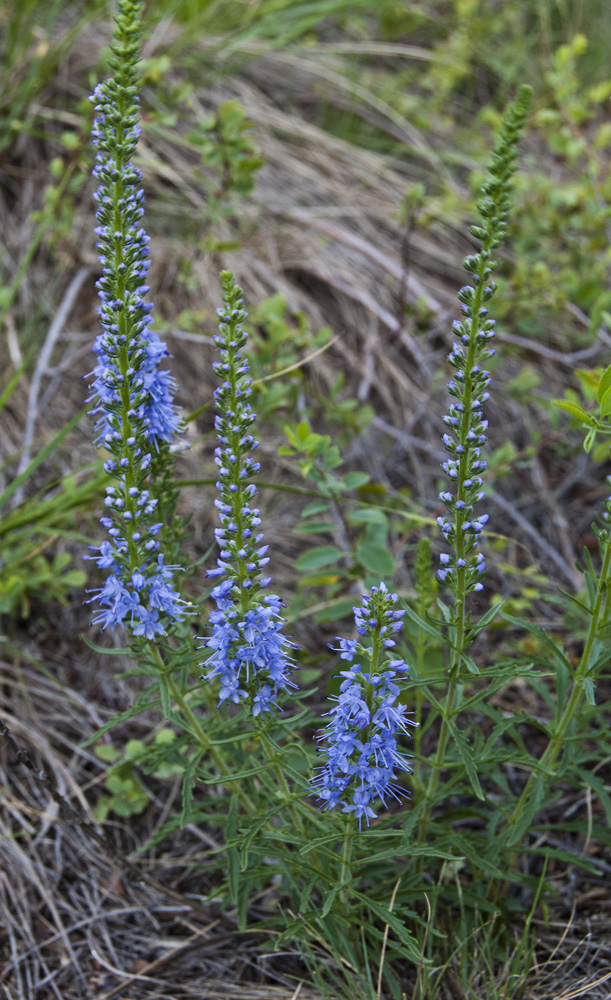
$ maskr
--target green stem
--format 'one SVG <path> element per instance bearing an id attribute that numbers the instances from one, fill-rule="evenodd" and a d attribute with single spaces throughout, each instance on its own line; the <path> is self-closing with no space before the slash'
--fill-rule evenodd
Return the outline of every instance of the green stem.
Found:
<path id="1" fill-rule="evenodd" d="M 449 741 L 450 731 L 448 721 L 455 714 L 454 705 L 459 683 L 457 678 L 451 675 L 446 698 L 443 708 L 442 721 L 435 755 L 432 766 L 432 772 L 424 796 L 423 811 L 418 826 L 418 843 L 424 843 L 432 809 L 434 797 L 443 767 L 447 745 Z"/>
<path id="2" fill-rule="evenodd" d="M 342 849 L 340 882 L 343 884 L 351 880 L 352 874 L 351 868 L 352 852 L 354 833 L 354 826 L 352 820 L 347 820 L 345 824 Z M 349 894 L 346 886 L 340 891 L 340 898 L 343 905 L 347 908 L 349 901 Z"/>
<path id="3" fill-rule="evenodd" d="M 419 794 L 423 792 L 424 788 L 421 747 L 422 739 L 422 716 L 425 702 L 423 688 L 419 685 L 415 692 L 415 721 L 414 744 L 414 768 L 413 783 L 415 791 Z M 416 648 L 416 678 L 421 682 L 424 678 L 424 659 L 426 647 L 426 636 L 424 630 L 419 627 Z M 425 601 L 421 601 L 418 606 L 418 613 L 421 618 L 425 618 L 427 606 Z"/>

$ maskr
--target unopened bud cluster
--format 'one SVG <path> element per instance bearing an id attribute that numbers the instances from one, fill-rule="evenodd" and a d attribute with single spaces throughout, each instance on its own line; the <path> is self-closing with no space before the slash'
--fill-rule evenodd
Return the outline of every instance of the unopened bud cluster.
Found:
<path id="1" fill-rule="evenodd" d="M 491 274 L 496 265 L 491 252 L 503 240 L 510 201 L 511 179 L 515 166 L 517 137 L 524 121 L 529 102 L 528 91 L 523 89 L 507 119 L 498 144 L 493 153 L 489 176 L 483 186 L 483 197 L 476 203 L 482 224 L 470 227 L 470 233 L 482 243 L 480 252 L 465 258 L 464 267 L 473 277 L 473 285 L 465 285 L 458 294 L 463 318 L 452 325 L 457 338 L 447 359 L 456 372 L 448 387 L 452 402 L 443 420 L 448 430 L 443 436 L 443 444 L 450 457 L 441 465 L 450 481 L 450 489 L 440 492 L 439 498 L 448 510 L 448 516 L 439 516 L 438 523 L 445 539 L 452 547 L 452 553 L 443 553 L 440 558 L 441 567 L 437 572 L 438 580 L 448 584 L 462 600 L 466 594 L 484 589 L 481 578 L 485 570 L 484 556 L 476 551 L 488 514 L 475 514 L 475 506 L 485 497 L 482 474 L 486 468 L 486 462 L 482 457 L 488 423 L 484 416 L 484 405 L 489 397 L 490 374 L 484 365 L 495 352 L 489 345 L 494 336 L 494 320 L 489 318 L 486 304 L 497 290 Z"/>
<path id="2" fill-rule="evenodd" d="M 458 293 L 466 319 L 454 323 L 454 332 L 460 339 L 454 343 L 448 359 L 456 374 L 448 384 L 448 390 L 453 400 L 443 421 L 450 431 L 443 434 L 443 444 L 450 457 L 441 465 L 454 489 L 441 492 L 438 496 L 452 516 L 437 518 L 445 539 L 455 549 L 452 555 L 445 553 L 440 556 L 441 568 L 437 573 L 438 580 L 456 586 L 458 570 L 464 573 L 465 593 L 483 589 L 480 578 L 485 569 L 484 556 L 475 552 L 488 514 L 474 515 L 474 506 L 484 498 L 482 473 L 486 467 L 481 448 L 485 444 L 488 422 L 483 416 L 483 406 L 489 397 L 490 374 L 482 365 L 495 351 L 487 345 L 494 336 L 494 321 L 487 318 L 487 309 L 478 303 L 491 298 L 495 288 L 493 281 L 481 290 L 467 285 Z M 483 265 L 476 279 L 490 276 L 490 268 Z"/>

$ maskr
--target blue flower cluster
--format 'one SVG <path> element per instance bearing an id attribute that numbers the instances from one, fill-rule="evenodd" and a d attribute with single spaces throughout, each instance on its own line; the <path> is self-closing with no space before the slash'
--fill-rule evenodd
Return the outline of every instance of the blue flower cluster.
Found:
<path id="1" fill-rule="evenodd" d="M 149 239 L 140 224 L 143 211 L 141 172 L 131 161 L 141 131 L 137 119 L 136 67 L 138 58 L 138 41 L 133 0 L 120 0 L 114 38 L 113 76 L 97 87 L 92 98 L 96 112 L 92 138 L 97 151 L 94 175 L 100 184 L 95 194 L 99 258 L 103 271 L 97 285 L 101 302 L 99 310 L 103 331 L 96 340 L 94 350 L 98 357 L 90 397 L 97 420 L 95 425 L 96 441 L 110 453 L 103 467 L 114 482 L 106 488 L 107 516 L 101 519 L 111 539 L 98 547 L 91 546 L 97 566 L 111 572 L 94 598 L 101 607 L 92 622 L 103 626 L 126 624 L 135 636 L 150 639 L 166 631 L 162 618 L 183 619 L 186 607 L 171 584 L 176 567 L 164 565 L 157 536 L 163 524 L 156 519 L 157 498 L 153 497 L 149 474 L 154 451 L 170 443 L 179 424 L 172 398 L 174 382 L 169 372 L 158 370 L 159 361 L 168 354 L 167 348 L 150 329 L 152 304 L 145 303 Z"/>
<path id="2" fill-rule="evenodd" d="M 222 526 L 214 531 L 221 550 L 216 569 L 210 570 L 207 576 L 224 576 L 212 592 L 218 608 L 211 616 L 212 635 L 204 641 L 211 654 L 204 665 L 209 668 L 206 679 L 219 677 L 221 681 L 220 702 L 230 701 L 236 704 L 248 699 L 254 716 L 273 711 L 279 691 L 295 687 L 288 678 L 295 664 L 288 650 L 297 648 L 282 632 L 281 600 L 275 595 L 263 595 L 262 591 L 272 579 L 259 574 L 269 562 L 266 546 L 261 545 L 263 534 L 257 530 L 261 524 L 260 511 L 248 505 L 258 492 L 256 486 L 246 480 L 260 470 L 260 464 L 247 454 L 259 446 L 249 431 L 256 417 L 249 402 L 252 381 L 248 376 L 249 367 L 241 352 L 247 338 L 240 324 L 248 317 L 242 306 L 242 293 L 228 271 L 221 274 L 224 308 L 219 309 L 220 325 L 215 340 L 220 349 L 221 360 L 214 365 L 214 371 L 224 380 L 215 392 L 217 412 L 215 423 L 219 443 L 215 451 L 220 499 L 215 500 Z"/>
<path id="3" fill-rule="evenodd" d="M 408 756 L 400 752 L 397 745 L 397 733 L 408 733 L 409 720 L 406 709 L 399 701 L 400 690 L 395 679 L 406 674 L 409 668 L 403 659 L 392 659 L 380 664 L 381 653 L 394 649 L 396 643 L 393 637 L 403 626 L 404 611 L 393 609 L 398 599 L 382 583 L 363 596 L 362 608 L 354 608 L 357 635 L 370 637 L 371 644 L 366 646 L 357 640 L 338 639 L 340 658 L 350 664 L 350 668 L 339 672 L 343 680 L 333 708 L 327 713 L 331 718 L 319 739 L 319 748 L 328 759 L 311 783 L 326 810 L 341 804 L 343 813 L 354 814 L 361 829 L 363 817 L 367 823 L 377 815 L 372 805 L 379 797 L 386 808 L 388 795 L 398 799 L 408 793 L 395 781 L 395 770 L 412 771 Z M 361 657 L 368 665 L 367 671 L 355 658 Z"/>

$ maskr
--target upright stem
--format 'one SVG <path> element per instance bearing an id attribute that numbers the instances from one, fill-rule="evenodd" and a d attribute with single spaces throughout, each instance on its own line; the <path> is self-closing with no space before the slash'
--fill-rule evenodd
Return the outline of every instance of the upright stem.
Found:
<path id="1" fill-rule="evenodd" d="M 342 848 L 341 871 L 340 880 L 342 884 L 350 881 L 352 876 L 351 866 L 354 831 L 354 827 L 353 822 L 349 819 L 345 823 Z M 349 901 L 349 895 L 347 887 L 341 889 L 340 897 L 342 904 L 346 907 Z"/>

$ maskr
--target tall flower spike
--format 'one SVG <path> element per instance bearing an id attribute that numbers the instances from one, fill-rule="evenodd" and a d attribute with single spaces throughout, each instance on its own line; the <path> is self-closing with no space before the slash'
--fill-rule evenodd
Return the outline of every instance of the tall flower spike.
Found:
<path id="1" fill-rule="evenodd" d="M 260 546 L 264 535 L 257 530 L 261 522 L 260 511 L 248 505 L 257 493 L 256 485 L 246 482 L 261 466 L 247 454 L 259 445 L 250 432 L 256 416 L 248 402 L 252 381 L 248 376 L 249 366 L 241 352 L 247 338 L 240 324 L 248 317 L 243 308 L 243 295 L 229 271 L 221 274 L 224 308 L 218 310 L 220 322 L 215 341 L 220 348 L 221 360 L 214 364 L 214 371 L 224 380 L 215 392 L 217 414 L 215 421 L 219 444 L 215 451 L 220 499 L 215 500 L 222 526 L 214 531 L 221 550 L 217 567 L 207 575 L 225 577 L 211 592 L 218 608 L 210 617 L 212 634 L 203 645 L 212 652 L 203 665 L 210 668 L 204 679 L 219 677 L 221 682 L 220 703 L 249 701 L 254 717 L 273 710 L 279 692 L 296 686 L 288 680 L 295 663 L 287 650 L 297 648 L 281 631 L 283 624 L 280 597 L 262 593 L 272 580 L 259 575 L 268 562 L 267 546 Z"/>
<path id="2" fill-rule="evenodd" d="M 490 276 L 496 265 L 491 252 L 501 243 L 504 236 L 516 156 L 516 145 L 530 104 L 530 88 L 522 87 L 514 106 L 509 110 L 499 141 L 493 153 L 489 175 L 483 186 L 483 197 L 476 203 L 482 224 L 470 228 L 470 234 L 481 242 L 481 251 L 466 258 L 464 268 L 473 275 L 473 285 L 464 285 L 459 294 L 463 318 L 452 325 L 457 338 L 448 357 L 450 364 L 455 370 L 455 376 L 448 384 L 448 390 L 454 401 L 443 419 L 450 432 L 443 434 L 443 443 L 450 456 L 442 465 L 452 487 L 438 495 L 447 508 L 450 516 L 437 519 L 445 539 L 453 548 L 452 554 L 444 553 L 440 556 L 441 567 L 437 572 L 438 579 L 454 588 L 457 604 L 461 604 L 467 593 L 484 589 L 481 578 L 485 570 L 484 556 L 476 551 L 483 528 L 488 519 L 488 514 L 474 515 L 474 506 L 484 498 L 482 473 L 487 463 L 481 456 L 488 424 L 483 415 L 483 407 L 489 396 L 490 373 L 483 366 L 495 352 L 489 345 L 494 336 L 495 321 L 488 318 L 488 310 L 485 305 L 495 293 L 496 285 Z"/>
<path id="3" fill-rule="evenodd" d="M 390 593 L 382 583 L 363 596 L 362 608 L 354 607 L 357 634 L 371 640 L 370 644 L 338 638 L 340 657 L 351 666 L 339 672 L 342 679 L 339 696 L 331 698 L 337 703 L 328 713 L 330 720 L 319 739 L 319 750 L 328 758 L 311 783 L 322 802 L 321 808 L 330 809 L 341 804 L 343 813 L 353 813 L 361 829 L 363 817 L 367 823 L 377 816 L 372 804 L 379 798 L 386 807 L 388 795 L 398 800 L 407 791 L 396 783 L 395 770 L 412 772 L 408 756 L 400 752 L 397 745 L 397 733 L 408 733 L 407 725 L 415 725 L 407 716 L 406 708 L 398 701 L 400 692 L 396 679 L 410 670 L 404 660 L 391 658 L 396 643 L 393 636 L 403 627 L 404 611 L 394 610 L 398 595 Z M 366 662 L 367 670 L 356 660 L 358 656 Z M 384 654 L 388 657 L 386 662 L 381 661 Z"/>
<path id="4" fill-rule="evenodd" d="M 92 99 L 96 113 L 92 136 L 97 152 L 94 174 L 100 184 L 95 194 L 99 258 L 104 271 L 97 285 L 101 302 L 99 310 L 103 331 L 96 340 L 94 350 L 98 357 L 89 401 L 94 403 L 96 443 L 104 445 L 110 455 L 103 467 L 114 482 L 106 488 L 107 517 L 101 518 L 111 540 L 91 549 L 99 554 L 91 556 L 100 568 L 111 570 L 105 584 L 96 594 L 100 609 L 92 622 L 104 626 L 126 624 L 135 636 L 151 639 L 166 632 L 165 622 L 183 619 L 186 607 L 173 587 L 174 566 L 165 566 L 157 538 L 162 524 L 155 519 L 158 500 L 151 494 L 150 465 L 159 448 L 168 445 L 179 424 L 172 398 L 174 382 L 170 373 L 158 369 L 159 361 L 169 352 L 150 327 L 152 306 L 143 300 L 147 292 L 148 238 L 139 222 L 144 212 L 140 170 L 131 162 L 140 132 L 137 116 L 137 65 L 139 56 L 141 0 L 119 0 L 112 47 L 112 76 L 97 87 Z"/>

